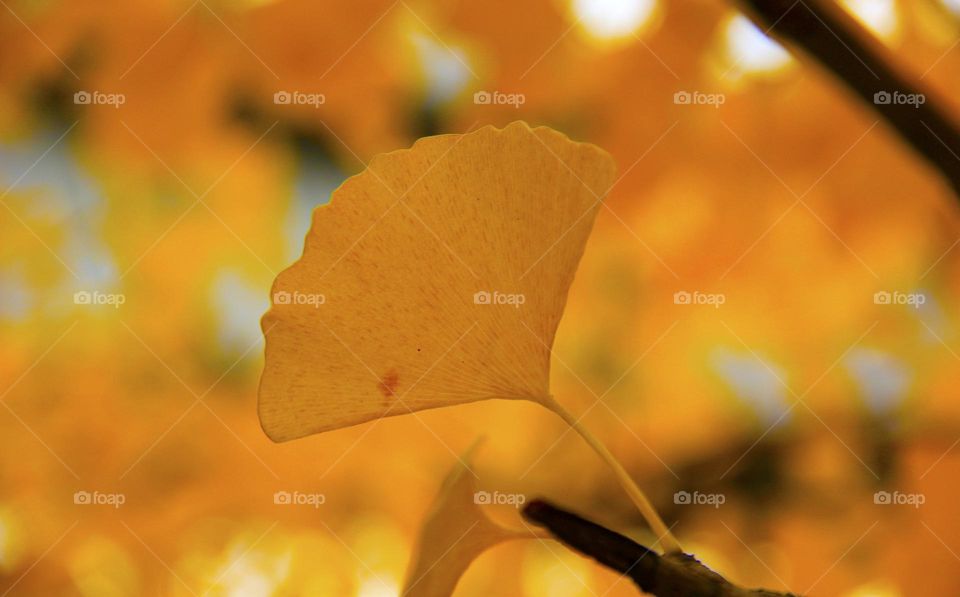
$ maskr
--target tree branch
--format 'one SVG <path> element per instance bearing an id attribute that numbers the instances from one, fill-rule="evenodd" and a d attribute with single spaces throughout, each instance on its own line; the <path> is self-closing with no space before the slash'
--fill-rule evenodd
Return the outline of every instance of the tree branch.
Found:
<path id="1" fill-rule="evenodd" d="M 594 559 L 601 564 L 632 579 L 641 590 L 659 597 L 797 597 L 793 594 L 776 592 L 760 589 L 744 589 L 732 584 L 720 575 L 706 567 L 693 556 L 681 553 L 671 553 L 662 556 L 624 536 L 574 514 L 558 508 L 543 500 L 534 500 L 524 508 L 523 515 L 526 519 L 549 530 L 557 539 L 571 548 Z"/>
<path id="2" fill-rule="evenodd" d="M 739 0 L 752 20 L 762 29 L 782 41 L 794 51 L 798 47 L 814 58 L 892 126 L 902 139 L 939 171 L 960 198 L 960 130 L 945 106 L 910 75 L 897 69 L 890 53 L 874 36 L 842 9 L 829 0 Z M 910 103 L 902 100 L 912 95 L 925 103 Z"/>

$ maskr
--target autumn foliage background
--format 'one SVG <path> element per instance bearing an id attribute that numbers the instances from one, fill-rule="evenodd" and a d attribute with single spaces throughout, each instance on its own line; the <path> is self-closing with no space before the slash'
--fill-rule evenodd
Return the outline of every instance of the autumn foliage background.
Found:
<path id="1" fill-rule="evenodd" d="M 686 547 L 737 583 L 822 595 L 949 595 L 960 591 L 960 532 L 954 480 L 960 471 L 960 334 L 956 312 L 960 260 L 957 198 L 869 111 L 813 65 L 788 57 L 721 0 L 419 2 L 415 0 L 76 2 L 4 0 L 0 15 L 0 499 L 0 595 L 396 595 L 418 527 L 448 467 L 477 434 L 489 437 L 477 460 L 481 488 L 548 497 L 650 544 L 636 512 L 597 457 L 553 415 L 531 404 L 488 402 L 389 419 L 278 446 L 259 428 L 254 405 L 263 352 L 259 324 L 275 274 L 299 256 L 311 209 L 377 153 L 410 146 L 417 137 L 524 120 L 600 145 L 615 156 L 622 176 L 599 215 L 554 346 L 552 392 L 607 442 L 653 499 Z M 846 2 L 951 109 L 960 86 L 960 9 L 954 1 L 851 0 Z M 631 584 L 551 542 L 514 542 L 487 553 L 468 571 L 456 595 L 632 595 Z M 74 504 L 75 491 L 122 493 L 121 508 Z M 323 493 L 322 507 L 275 505 L 276 491 Z M 875 304 L 875 292 L 924 293 L 921 307 Z M 74 304 L 81 290 L 124 295 L 120 307 Z M 124 94 L 121 106 L 75 104 L 76 91 Z M 277 91 L 324 94 L 320 106 L 274 104 Z M 675 504 L 678 491 L 725 495 L 723 506 Z M 723 295 L 722 306 L 675 304 L 677 291 Z M 925 496 L 921 507 L 874 503 L 877 491 Z M 480 91 L 524 95 L 520 107 L 474 103 Z M 674 93 L 724 94 L 720 106 L 675 104 Z"/>

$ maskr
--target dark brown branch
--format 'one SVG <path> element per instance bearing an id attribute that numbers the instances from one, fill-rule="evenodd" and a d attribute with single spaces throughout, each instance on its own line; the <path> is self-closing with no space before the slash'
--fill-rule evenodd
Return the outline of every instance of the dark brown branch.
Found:
<path id="1" fill-rule="evenodd" d="M 560 541 L 575 550 L 594 559 L 601 564 L 632 579 L 642 591 L 661 597 L 796 597 L 788 593 L 781 593 L 758 589 L 744 589 L 732 584 L 688 554 L 674 554 L 660 555 L 626 537 L 572 513 L 562 510 L 542 500 L 534 500 L 523 509 L 525 519 L 545 528 Z"/>
<path id="2" fill-rule="evenodd" d="M 941 173 L 960 198 L 960 129 L 941 102 L 909 75 L 897 69 L 887 49 L 853 18 L 829 0 L 739 0 L 756 24 L 794 50 L 799 47 L 830 71 L 856 95 L 880 114 L 907 143 Z M 900 100 L 912 96 L 924 99 L 922 104 L 898 103 L 892 94 L 900 94 Z"/>

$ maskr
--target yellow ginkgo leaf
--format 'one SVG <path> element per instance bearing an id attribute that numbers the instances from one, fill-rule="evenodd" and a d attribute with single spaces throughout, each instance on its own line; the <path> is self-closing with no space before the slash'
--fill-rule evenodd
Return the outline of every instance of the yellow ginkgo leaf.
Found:
<path id="1" fill-rule="evenodd" d="M 317 208 L 302 258 L 278 277 L 273 288 L 273 307 L 262 321 L 266 337 L 266 366 L 260 389 L 260 416 L 265 431 L 273 440 L 282 441 L 392 415 L 492 398 L 540 400 L 548 396 L 550 349 L 600 199 L 612 183 L 615 167 L 609 155 L 592 145 L 574 143 L 556 131 L 515 123 L 501 130 L 488 126 L 470 134 L 428 137 L 409 148 L 374 158 L 365 171 L 342 184 L 327 205 Z"/>
<path id="2" fill-rule="evenodd" d="M 423 138 L 410 148 L 376 157 L 362 173 L 347 180 L 315 214 L 301 260 L 279 275 L 273 286 L 272 307 L 261 322 L 266 336 L 266 363 L 260 386 L 259 413 L 264 431 L 277 442 L 386 417 L 488 399 L 524 399 L 537 402 L 558 413 L 591 443 L 612 468 L 653 529 L 673 549 L 679 548 L 646 498 L 607 449 L 554 400 L 548 389 L 551 349 L 570 286 L 602 198 L 613 184 L 616 167 L 608 154 L 593 145 L 574 142 L 552 129 L 516 122 L 501 130 L 488 126 L 471 133 Z"/>
<path id="3" fill-rule="evenodd" d="M 541 537 L 534 529 L 510 529 L 490 519 L 477 502 L 478 491 L 476 478 L 470 469 L 477 444 L 473 445 L 459 460 L 449 472 L 437 497 L 421 528 L 403 591 L 402 597 L 445 597 L 452 594 L 460 578 L 472 562 L 487 549 L 505 541 Z"/>

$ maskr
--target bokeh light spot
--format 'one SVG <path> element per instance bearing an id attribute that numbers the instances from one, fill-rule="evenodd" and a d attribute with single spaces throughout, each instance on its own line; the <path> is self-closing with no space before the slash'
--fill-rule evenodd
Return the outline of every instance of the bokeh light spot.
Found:
<path id="1" fill-rule="evenodd" d="M 11 566 L 11 542 L 11 535 L 12 535 L 8 521 L 1 517 L 0 518 L 0 569 L 9 569 Z"/>
<path id="2" fill-rule="evenodd" d="M 735 69 L 745 72 L 772 72 L 784 67 L 792 61 L 790 54 L 779 44 L 754 25 L 748 18 L 738 15 L 731 19 L 726 28 L 725 35 L 728 54 L 733 61 Z"/>
<path id="3" fill-rule="evenodd" d="M 589 34 L 599 39 L 608 40 L 622 39 L 637 33 L 643 26 L 649 22 L 657 6 L 656 0 L 573 0 L 572 8 L 576 18 L 583 26 Z"/>
<path id="4" fill-rule="evenodd" d="M 858 20 L 876 34 L 885 39 L 895 38 L 900 29 L 900 20 L 896 3 L 892 0 L 843 0 L 843 4 L 852 14 Z"/>

